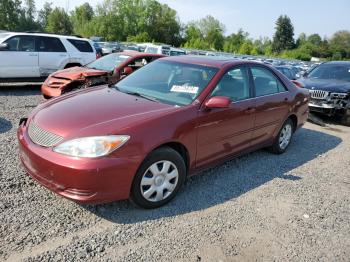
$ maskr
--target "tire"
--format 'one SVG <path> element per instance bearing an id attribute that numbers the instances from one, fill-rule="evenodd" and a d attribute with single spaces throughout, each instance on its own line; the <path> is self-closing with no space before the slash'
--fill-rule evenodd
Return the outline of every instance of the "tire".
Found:
<path id="1" fill-rule="evenodd" d="M 290 144 L 292 139 L 294 129 L 294 125 L 292 120 L 291 119 L 287 119 L 284 123 L 278 134 L 278 135 L 275 140 L 273 145 L 269 148 L 269 151 L 275 154 L 281 154 L 285 152 Z"/>
<path id="2" fill-rule="evenodd" d="M 178 152 L 168 147 L 162 147 L 150 153 L 142 163 L 134 178 L 131 190 L 130 197 L 131 201 L 140 207 L 148 209 L 157 208 L 167 203 L 174 198 L 180 189 L 184 182 L 186 177 L 186 168 L 184 160 Z"/>
<path id="3" fill-rule="evenodd" d="M 49 99 L 51 99 L 51 97 L 43 94 L 43 97 L 48 100 Z"/>
<path id="4" fill-rule="evenodd" d="M 341 124 L 346 126 L 350 126 L 350 110 L 349 108 L 343 116 L 342 116 L 341 120 Z"/>

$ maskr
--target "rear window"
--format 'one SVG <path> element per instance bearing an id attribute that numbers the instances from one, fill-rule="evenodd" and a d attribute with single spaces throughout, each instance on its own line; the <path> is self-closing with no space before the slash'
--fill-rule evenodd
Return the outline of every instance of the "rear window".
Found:
<path id="1" fill-rule="evenodd" d="M 66 39 L 81 52 L 93 53 L 93 49 L 88 41 L 81 40 L 75 39 Z"/>
<path id="2" fill-rule="evenodd" d="M 37 37 L 36 49 L 38 49 L 35 51 L 42 52 L 66 52 L 66 50 L 62 43 L 58 38 L 48 37 Z"/>

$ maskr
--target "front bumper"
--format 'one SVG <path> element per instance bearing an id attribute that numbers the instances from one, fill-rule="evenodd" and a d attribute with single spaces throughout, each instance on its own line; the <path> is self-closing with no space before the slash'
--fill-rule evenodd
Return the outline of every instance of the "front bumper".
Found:
<path id="1" fill-rule="evenodd" d="M 104 157 L 93 159 L 89 159 L 65 156 L 54 152 L 49 148 L 42 147 L 35 144 L 31 141 L 27 133 L 25 124 L 23 122 L 18 129 L 17 134 L 19 145 L 19 155 L 22 163 L 29 175 L 42 185 L 54 192 L 64 197 L 77 202 L 84 203 L 104 203 L 118 200 L 127 199 L 129 195 L 133 178 L 142 160 L 141 157 L 122 158 Z"/>

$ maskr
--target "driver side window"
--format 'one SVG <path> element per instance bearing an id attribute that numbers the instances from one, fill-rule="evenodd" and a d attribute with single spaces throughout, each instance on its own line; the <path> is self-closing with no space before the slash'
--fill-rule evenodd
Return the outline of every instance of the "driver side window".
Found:
<path id="1" fill-rule="evenodd" d="M 15 36 L 6 41 L 8 43 L 9 47 L 9 51 L 15 51 L 30 52 L 34 52 L 35 50 L 35 38 L 31 36 Z"/>
<path id="2" fill-rule="evenodd" d="M 246 67 L 239 67 L 231 70 L 226 73 L 221 79 L 213 91 L 211 96 L 222 96 L 229 97 L 233 101 L 239 101 L 244 100 L 250 98 L 249 79 L 247 69 Z"/>

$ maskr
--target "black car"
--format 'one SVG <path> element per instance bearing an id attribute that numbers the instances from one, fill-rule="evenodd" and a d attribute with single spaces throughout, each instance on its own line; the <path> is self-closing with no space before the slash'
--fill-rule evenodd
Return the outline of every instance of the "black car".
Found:
<path id="1" fill-rule="evenodd" d="M 311 111 L 317 112 L 331 116 L 339 115 L 343 124 L 350 126 L 350 62 L 342 61 L 338 62 L 334 61 L 324 63 L 314 68 L 302 78 L 298 80 L 302 87 L 309 89 L 311 98 L 309 105 L 310 112 Z"/>
<path id="2" fill-rule="evenodd" d="M 291 80 L 295 80 L 296 78 L 295 74 L 291 68 L 286 66 L 275 66 L 275 68 L 283 74 L 289 79 Z"/>

